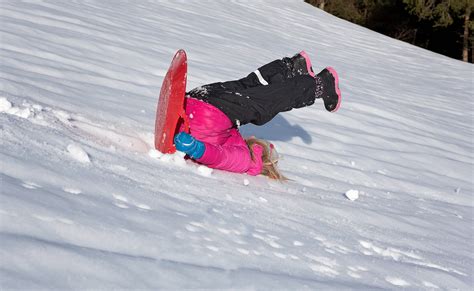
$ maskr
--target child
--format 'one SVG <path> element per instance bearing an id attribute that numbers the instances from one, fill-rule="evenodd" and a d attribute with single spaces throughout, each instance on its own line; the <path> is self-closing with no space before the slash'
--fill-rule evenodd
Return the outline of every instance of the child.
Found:
<path id="1" fill-rule="evenodd" d="M 276 167 L 278 156 L 272 144 L 254 137 L 244 139 L 239 132 L 238 127 L 248 123 L 263 125 L 281 112 L 312 105 L 316 98 L 322 98 L 326 109 L 331 112 L 337 111 L 341 103 L 341 94 L 338 83 L 338 76 L 335 70 L 329 67 L 324 69 L 317 75 L 313 72 L 310 60 L 306 53 L 303 51 L 290 58 L 286 57 L 272 62 L 261 67 L 246 77 L 238 80 L 208 84 L 194 89 L 187 93 L 185 109 L 189 118 L 190 134 L 183 132 L 178 133 L 174 139 L 177 150 L 184 152 L 197 162 L 212 168 L 253 175 L 263 174 L 273 179 L 285 180 Z"/>

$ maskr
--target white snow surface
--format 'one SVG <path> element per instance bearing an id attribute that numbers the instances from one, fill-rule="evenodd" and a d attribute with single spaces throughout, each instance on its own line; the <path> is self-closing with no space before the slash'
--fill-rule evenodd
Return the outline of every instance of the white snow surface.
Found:
<path id="1" fill-rule="evenodd" d="M 300 1 L 271 2 L 245 1 L 27 1 L 0 0 L 0 41 L 1 61 L 0 116 L 1 122 L 0 289 L 243 289 L 247 290 L 444 289 L 469 290 L 473 285 L 473 66 L 380 35 L 339 19 Z M 319 99 L 314 106 L 283 113 L 264 126 L 243 125 L 241 132 L 270 140 L 282 154 L 281 169 L 290 181 L 282 184 L 268 179 L 205 169 L 177 155 L 161 155 L 152 149 L 156 103 L 161 84 L 175 50 L 186 49 L 189 58 L 188 89 L 207 83 L 241 78 L 268 62 L 306 49 L 316 71 L 331 65 L 339 72 L 344 104 L 337 113 L 327 113 Z M 360 197 L 352 202 L 344 196 L 348 189 L 358 190 Z"/>

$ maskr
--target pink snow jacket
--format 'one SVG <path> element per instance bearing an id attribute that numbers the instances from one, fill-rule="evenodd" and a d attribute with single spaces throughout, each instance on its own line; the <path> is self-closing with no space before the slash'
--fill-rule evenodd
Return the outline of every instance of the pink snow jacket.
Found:
<path id="1" fill-rule="evenodd" d="M 248 147 L 245 141 L 237 129 L 233 127 L 232 123 L 228 117 L 219 109 L 205 102 L 187 96 L 185 108 L 186 113 L 189 118 L 190 134 L 198 140 L 205 144 L 205 151 L 202 157 L 196 161 L 209 167 L 239 173 L 246 173 L 250 175 L 257 175 L 261 173 L 262 169 L 262 158 L 263 148 L 259 145 L 254 145 L 252 149 L 254 156 L 254 160 L 251 159 L 251 155 Z"/>

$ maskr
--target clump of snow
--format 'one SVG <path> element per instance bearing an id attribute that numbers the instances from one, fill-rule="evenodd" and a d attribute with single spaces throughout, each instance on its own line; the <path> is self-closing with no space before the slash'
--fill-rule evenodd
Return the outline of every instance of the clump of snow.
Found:
<path id="1" fill-rule="evenodd" d="M 26 119 L 30 117 L 32 113 L 31 109 L 27 107 L 25 108 L 12 107 L 8 112 L 9 113 L 13 115 L 15 115 L 19 117 L 24 118 Z"/>
<path id="2" fill-rule="evenodd" d="M 8 98 L 2 97 L 0 99 L 0 112 L 6 112 L 12 108 L 12 104 L 6 99 Z"/>
<path id="3" fill-rule="evenodd" d="M 150 149 L 148 153 L 149 156 L 155 159 L 160 159 L 163 155 L 164 154 L 159 151 L 155 149 Z"/>
<path id="4" fill-rule="evenodd" d="M 22 108 L 14 106 L 7 98 L 1 96 L 0 101 L 0 112 L 4 112 L 8 114 L 14 115 L 25 119 L 30 117 L 32 113 L 32 110 L 28 104 L 26 104 L 26 106 Z"/>
<path id="5" fill-rule="evenodd" d="M 197 172 L 201 175 L 207 177 L 211 176 L 211 175 L 213 171 L 213 169 L 205 166 L 204 165 L 200 165 L 197 169 Z"/>
<path id="6" fill-rule="evenodd" d="M 168 163 L 173 162 L 173 160 L 174 156 L 171 154 L 161 154 L 163 155 L 159 156 L 159 160 L 162 162 Z"/>
<path id="7" fill-rule="evenodd" d="M 84 163 L 86 164 L 91 162 L 89 156 L 85 150 L 83 148 L 76 144 L 70 144 L 67 146 L 67 150 L 72 158 L 82 163 Z"/>
<path id="8" fill-rule="evenodd" d="M 248 179 L 244 179 L 243 182 L 244 185 L 247 186 L 250 184 L 249 180 Z"/>
<path id="9" fill-rule="evenodd" d="M 358 199 L 359 197 L 359 191 L 357 190 L 352 189 L 348 191 L 345 194 L 345 195 L 349 200 L 354 201 Z"/>
<path id="10" fill-rule="evenodd" d="M 32 104 L 32 108 L 36 111 L 43 111 L 44 108 L 42 108 L 44 107 L 38 104 L 34 104 L 33 106 Z"/>
<path id="11" fill-rule="evenodd" d="M 182 152 L 178 151 L 172 154 L 164 154 L 154 149 L 151 149 L 148 153 L 149 156 L 153 158 L 157 159 L 162 162 L 175 164 L 176 165 L 181 166 L 185 166 L 186 164 L 185 158 L 186 154 Z"/>
<path id="12" fill-rule="evenodd" d="M 68 112 L 61 110 L 54 110 L 52 111 L 54 115 L 54 116 L 64 123 L 68 123 L 71 118 L 71 116 Z"/>
<path id="13" fill-rule="evenodd" d="M 185 158 L 186 154 L 182 152 L 178 151 L 175 152 L 175 153 L 170 156 L 172 156 L 172 160 L 175 165 L 181 166 L 183 167 L 187 165 Z"/>
<path id="14" fill-rule="evenodd" d="M 149 153 L 150 156 L 157 159 L 162 162 L 169 163 L 180 166 L 186 166 L 186 160 L 184 159 L 186 155 L 185 153 L 178 151 L 172 154 L 164 154 L 154 150 L 150 150 Z"/>

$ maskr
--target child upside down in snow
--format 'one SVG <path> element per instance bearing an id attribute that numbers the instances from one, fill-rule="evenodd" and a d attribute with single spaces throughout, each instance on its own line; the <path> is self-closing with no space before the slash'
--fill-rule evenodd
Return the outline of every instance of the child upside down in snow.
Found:
<path id="1" fill-rule="evenodd" d="M 286 57 L 267 64 L 243 78 L 238 80 L 208 84 L 194 89 L 187 93 L 185 105 L 185 110 L 189 119 L 190 133 L 181 132 L 176 135 L 174 140 L 177 150 L 184 152 L 197 162 L 212 168 L 253 175 L 263 174 L 273 179 L 285 180 L 276 167 L 278 156 L 272 144 L 254 137 L 243 139 L 237 127 L 249 123 L 262 125 L 268 122 L 281 112 L 312 105 L 316 98 L 323 98 L 325 109 L 331 112 L 337 111 L 341 103 L 341 95 L 337 73 L 333 68 L 327 67 L 316 75 L 313 71 L 310 60 L 306 53 L 303 51 L 290 58 Z"/>

